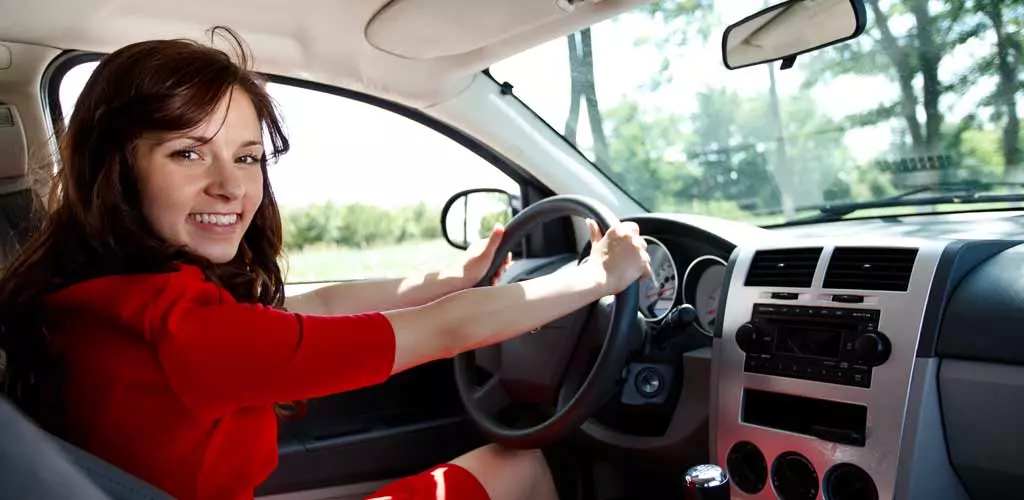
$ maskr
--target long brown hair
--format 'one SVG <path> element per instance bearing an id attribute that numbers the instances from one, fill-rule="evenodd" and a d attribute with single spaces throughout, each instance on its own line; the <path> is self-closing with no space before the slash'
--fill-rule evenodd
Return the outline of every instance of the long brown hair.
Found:
<path id="1" fill-rule="evenodd" d="M 233 45 L 235 57 L 214 47 L 183 39 L 146 41 L 128 45 L 104 57 L 93 72 L 77 102 L 65 133 L 58 132 L 61 162 L 50 192 L 51 211 L 42 227 L 4 271 L 0 284 L 0 349 L 7 351 L 6 392 L 31 415 L 41 409 L 40 380 L 58 378 L 59 363 L 51 358 L 43 321 L 42 299 L 50 293 L 88 279 L 111 275 L 173 271 L 181 263 L 195 264 L 239 301 L 281 307 L 284 300 L 284 283 L 278 260 L 282 250 L 282 220 L 266 172 L 267 163 L 288 151 L 289 144 L 276 109 L 257 75 L 249 69 L 251 58 L 242 40 L 228 28 L 218 27 L 210 30 L 211 40 L 218 35 Z M 241 89 L 250 97 L 270 145 L 262 160 L 263 198 L 232 262 L 215 265 L 181 247 L 169 244 L 154 232 L 142 214 L 132 152 L 143 133 L 188 131 L 204 123 L 232 89 Z"/>

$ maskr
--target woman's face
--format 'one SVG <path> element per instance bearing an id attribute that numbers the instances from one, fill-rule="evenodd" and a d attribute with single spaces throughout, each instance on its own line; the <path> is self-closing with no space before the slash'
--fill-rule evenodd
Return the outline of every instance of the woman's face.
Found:
<path id="1" fill-rule="evenodd" d="M 153 230 L 169 243 L 186 246 L 194 253 L 216 263 L 228 263 L 236 254 L 242 238 L 262 200 L 263 190 L 261 126 L 254 107 L 247 94 L 237 87 L 222 100 L 211 117 L 196 129 L 177 134 L 151 134 L 141 138 L 134 152 L 143 213 Z"/>

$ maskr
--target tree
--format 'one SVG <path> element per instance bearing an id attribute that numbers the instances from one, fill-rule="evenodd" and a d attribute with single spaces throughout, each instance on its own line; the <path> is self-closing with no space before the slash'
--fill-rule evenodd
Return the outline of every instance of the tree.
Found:
<path id="1" fill-rule="evenodd" d="M 628 192 L 634 195 L 645 206 L 665 209 L 672 206 L 684 187 L 695 179 L 697 172 L 688 168 L 683 159 L 685 137 L 682 117 L 643 110 L 635 101 L 624 100 L 605 112 L 609 141 L 609 170 Z"/>
<path id="2" fill-rule="evenodd" d="M 1024 55 L 1021 33 L 1024 26 L 1024 3 L 1020 0 L 952 0 L 953 6 L 965 20 L 960 27 L 960 39 L 967 40 L 988 33 L 994 38 L 992 51 L 976 60 L 951 86 L 952 92 L 962 92 L 971 86 L 982 76 L 988 74 L 997 74 L 997 83 L 991 93 L 982 100 L 981 104 L 994 110 L 992 120 L 1003 124 L 1001 143 L 1005 178 L 1009 181 L 1024 181 L 1024 165 L 1022 161 L 1020 120 L 1017 111 L 1017 95 L 1024 87 L 1020 72 L 1020 65 Z"/>
<path id="3" fill-rule="evenodd" d="M 1001 145 L 1007 178 L 1024 180 L 1017 95 L 1024 87 L 1021 80 L 1022 36 L 1024 25 L 1024 0 L 947 0 L 940 2 L 925 0 L 865 0 L 869 17 L 864 36 L 805 56 L 802 69 L 807 76 L 803 87 L 809 91 L 820 85 L 848 75 L 882 76 L 892 82 L 897 90 L 896 99 L 881 102 L 877 107 L 847 117 L 840 125 L 847 129 L 885 123 L 898 123 L 897 134 L 902 140 L 894 145 L 893 156 L 944 157 L 951 154 L 955 161 L 947 163 L 953 168 L 965 168 L 963 162 L 977 162 L 980 158 L 964 158 L 978 148 L 961 150 L 964 134 L 985 125 L 975 112 L 956 117 L 948 124 L 946 96 L 957 99 L 995 74 L 998 81 L 993 91 L 979 105 L 993 110 L 989 122 L 1001 127 Z M 662 46 L 687 43 L 694 36 L 706 35 L 708 23 L 716 21 L 709 3 L 701 0 L 665 0 L 653 3 L 646 12 L 654 18 L 664 19 L 669 31 L 654 42 Z M 990 51 L 977 59 L 960 75 L 946 76 L 941 70 L 959 48 L 980 40 L 991 43 Z M 777 138 L 776 166 L 784 169 L 798 161 L 789 158 L 788 125 L 783 125 Z M 776 179 L 781 186 L 789 183 L 781 170 L 775 170 Z M 666 79 L 660 75 L 651 79 L 656 84 Z M 783 206 L 789 189 L 783 188 Z M 775 76 L 768 65 L 769 77 Z"/>
<path id="4" fill-rule="evenodd" d="M 612 173 L 644 204 L 664 210 L 693 208 L 689 200 L 722 201 L 730 204 L 716 206 L 734 216 L 741 210 L 748 214 L 782 212 L 781 193 L 786 190 L 801 195 L 795 199 L 801 205 L 820 205 L 828 190 L 832 201 L 850 192 L 849 187 L 836 193 L 836 179 L 854 165 L 842 142 L 843 137 L 839 124 L 819 112 L 812 102 L 794 95 L 784 100 L 781 106 L 785 131 L 763 119 L 772 103 L 767 93 L 745 97 L 723 88 L 708 88 L 697 95 L 697 110 L 692 116 L 680 116 L 644 109 L 634 101 L 626 100 L 606 112 Z M 802 167 L 791 176 L 778 176 L 773 173 L 778 137 L 784 134 L 787 138 L 792 165 Z M 780 184 L 782 178 L 790 179 L 790 184 Z"/>

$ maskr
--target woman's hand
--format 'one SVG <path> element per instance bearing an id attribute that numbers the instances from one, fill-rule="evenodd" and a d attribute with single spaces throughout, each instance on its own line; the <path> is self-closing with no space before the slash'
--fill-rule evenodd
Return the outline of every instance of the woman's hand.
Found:
<path id="1" fill-rule="evenodd" d="M 462 270 L 465 281 L 465 287 L 470 288 L 477 284 L 484 276 L 493 261 L 495 254 L 504 234 L 504 227 L 500 224 L 496 224 L 487 240 L 482 240 L 474 243 L 466 250 L 469 256 L 465 262 Z M 506 257 L 503 265 L 499 267 L 491 282 L 492 286 L 498 281 L 511 263 L 511 252 Z"/>
<path id="2" fill-rule="evenodd" d="M 646 241 L 640 236 L 637 224 L 632 222 L 622 222 L 614 226 L 603 236 L 595 221 L 588 218 L 586 222 L 590 231 L 592 245 L 589 258 L 585 264 L 591 266 L 608 288 L 608 294 L 618 293 L 638 279 L 652 274 Z"/>

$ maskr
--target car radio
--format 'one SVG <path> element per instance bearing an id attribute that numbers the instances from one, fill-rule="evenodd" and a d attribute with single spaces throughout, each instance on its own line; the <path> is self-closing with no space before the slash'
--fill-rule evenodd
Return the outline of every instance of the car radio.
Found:
<path id="1" fill-rule="evenodd" d="M 879 310 L 845 308 L 813 307 L 766 304 L 754 304 L 751 320 L 736 329 L 735 340 L 745 355 L 744 372 L 789 377 L 866 388 L 871 386 L 872 367 L 885 363 L 891 352 L 891 342 L 878 328 Z"/>

